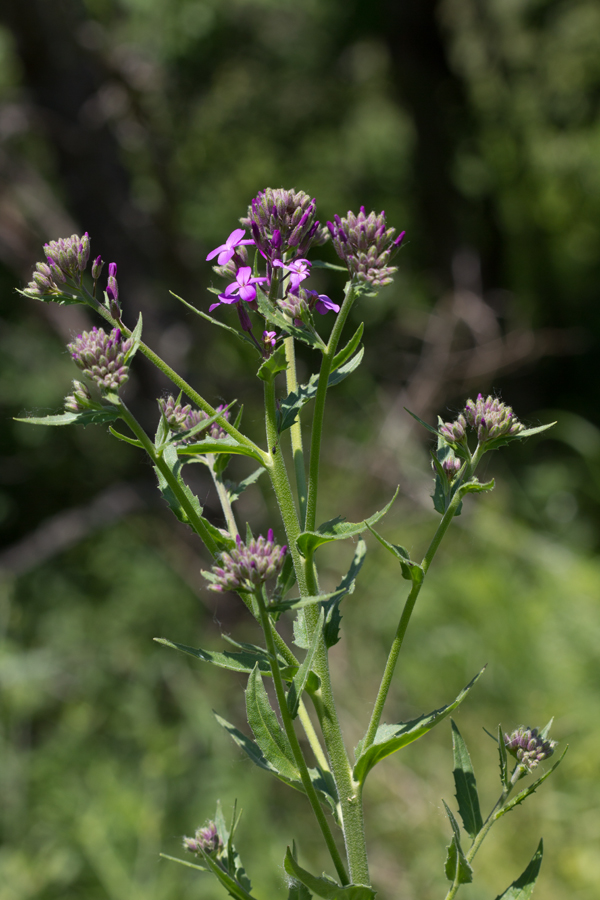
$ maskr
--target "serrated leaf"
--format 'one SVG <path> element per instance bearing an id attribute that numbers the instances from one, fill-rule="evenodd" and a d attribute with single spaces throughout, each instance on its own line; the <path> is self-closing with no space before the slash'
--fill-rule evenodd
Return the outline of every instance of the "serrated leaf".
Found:
<path id="1" fill-rule="evenodd" d="M 37 417 L 15 418 L 14 421 L 37 425 L 52 426 L 59 426 L 75 424 L 79 424 L 85 426 L 89 424 L 105 424 L 116 420 L 120 417 L 120 412 L 118 408 L 111 406 L 105 406 L 100 409 L 88 410 L 79 413 L 69 412 L 41 417 Z"/>
<path id="2" fill-rule="evenodd" d="M 398 561 L 401 567 L 402 577 L 415 583 L 422 583 L 424 576 L 424 572 L 421 565 L 411 560 L 408 551 L 400 545 L 396 545 L 389 542 L 385 539 L 367 523 L 368 530 L 374 535 L 381 545 L 385 547 Z"/>
<path id="3" fill-rule="evenodd" d="M 298 612 L 293 624 L 293 641 L 296 646 L 302 649 L 307 649 L 310 645 L 310 635 L 305 613 L 304 609 L 300 609 Z"/>
<path id="4" fill-rule="evenodd" d="M 305 597 L 290 598 L 273 603 L 269 603 L 268 608 L 269 612 L 281 612 L 298 609 L 302 609 L 308 606 L 326 602 L 338 597 L 338 591 L 329 593 Z"/>
<path id="5" fill-rule="evenodd" d="M 498 725 L 498 735 L 497 739 L 499 755 L 499 761 L 501 782 L 504 788 L 508 788 L 510 780 L 510 777 L 508 767 L 508 757 L 501 724 Z"/>
<path id="6" fill-rule="evenodd" d="M 205 865 L 217 878 L 235 900 L 254 900 L 251 894 L 233 877 L 227 872 L 208 854 L 200 850 L 201 855 Z"/>
<path id="7" fill-rule="evenodd" d="M 112 435 L 118 439 L 131 445 L 144 450 L 144 446 L 139 440 L 129 437 L 118 432 L 111 426 L 109 426 L 109 430 Z"/>
<path id="8" fill-rule="evenodd" d="M 240 340 L 250 345 L 253 349 L 257 349 L 253 341 L 247 337 L 245 333 L 226 324 L 201 311 L 171 291 L 168 292 L 177 299 L 197 315 L 209 322 L 233 334 Z M 218 294 L 222 292 L 216 289 L 212 292 Z"/>
<path id="9" fill-rule="evenodd" d="M 140 311 L 137 323 L 130 336 L 130 340 L 132 341 L 132 345 L 126 353 L 124 358 L 126 363 L 130 362 L 136 354 L 141 342 L 142 328 L 142 314 Z"/>
<path id="10" fill-rule="evenodd" d="M 315 532 L 305 531 L 297 538 L 297 545 L 302 555 L 306 557 L 323 544 L 338 540 L 342 540 L 357 536 L 369 526 L 374 524 L 378 521 L 388 512 L 397 496 L 399 487 L 392 498 L 384 508 L 361 522 L 357 523 L 348 523 L 343 518 L 338 517 L 322 524 Z"/>
<path id="11" fill-rule="evenodd" d="M 307 651 L 306 656 L 293 679 L 290 689 L 287 695 L 287 707 L 292 718 L 297 717 L 300 702 L 302 694 L 306 688 L 311 669 L 313 659 L 318 646 L 319 641 L 324 622 L 324 610 L 321 609 L 318 622 L 314 632 L 311 644 Z"/>
<path id="12" fill-rule="evenodd" d="M 537 848 L 529 864 L 521 876 L 506 889 L 496 900 L 530 900 L 538 877 L 542 862 L 543 856 L 543 840 L 541 839 Z"/>
<path id="13" fill-rule="evenodd" d="M 458 809 L 466 832 L 473 840 L 481 829 L 483 825 L 474 770 L 466 744 L 460 733 L 456 724 L 451 718 L 454 768 L 453 774 L 455 784 Z"/>
<path id="14" fill-rule="evenodd" d="M 514 435 L 506 435 L 486 442 L 487 449 L 493 450 L 510 443 L 516 440 L 520 440 L 544 432 L 558 423 L 553 422 L 548 424 L 529 429 L 526 429 Z"/>
<path id="15" fill-rule="evenodd" d="M 305 885 L 293 876 L 290 876 L 288 883 L 288 896 L 287 900 L 312 900 L 313 896 Z M 294 860 L 297 861 L 297 855 L 295 843 L 293 841 L 291 853 Z"/>
<path id="16" fill-rule="evenodd" d="M 376 733 L 373 743 L 362 752 L 362 740 L 354 751 L 357 758 L 353 773 L 355 780 L 363 783 L 370 770 L 380 761 L 418 739 L 428 732 L 459 706 L 484 672 L 485 666 L 459 694 L 453 702 L 430 713 L 416 718 L 407 722 L 390 725 L 380 725 Z"/>
<path id="17" fill-rule="evenodd" d="M 236 483 L 228 481 L 225 481 L 225 485 L 228 497 L 231 503 L 235 502 L 246 489 L 257 481 L 260 476 L 266 471 L 264 467 L 261 466 L 240 482 Z"/>
<path id="18" fill-rule="evenodd" d="M 276 769 L 279 773 L 292 780 L 299 780 L 300 776 L 288 738 L 281 726 L 276 714 L 272 708 L 261 677 L 259 666 L 256 665 L 249 677 L 246 692 L 246 705 L 248 722 L 252 728 L 256 741 L 264 756 Z"/>
<path id="19" fill-rule="evenodd" d="M 554 771 L 562 761 L 568 749 L 568 745 L 560 757 L 549 770 L 540 777 L 527 788 L 522 791 L 510 801 L 500 810 L 495 814 L 494 819 L 497 820 L 523 802 L 529 796 L 534 793 L 537 789 Z"/>
<path id="20" fill-rule="evenodd" d="M 239 443 L 233 438 L 230 436 L 216 440 L 209 438 L 199 442 L 191 444 L 182 444 L 177 446 L 177 452 L 179 456 L 195 455 L 218 454 L 222 453 L 244 455 L 256 459 L 262 463 L 261 457 L 253 449 Z"/>
<path id="21" fill-rule="evenodd" d="M 494 489 L 495 484 L 495 480 L 491 478 L 490 482 L 482 483 L 475 479 L 471 480 L 471 481 L 464 483 L 457 489 L 457 493 L 459 493 L 463 496 L 468 493 L 476 493 L 489 491 Z"/>
<path id="22" fill-rule="evenodd" d="M 372 888 L 361 885 L 350 885 L 343 887 L 327 876 L 318 877 L 313 875 L 299 865 L 294 858 L 288 846 L 284 863 L 285 871 L 304 885 L 317 896 L 326 900 L 373 900 L 376 893 Z"/>
<path id="23" fill-rule="evenodd" d="M 326 647 L 330 648 L 339 641 L 339 628 L 342 616 L 339 611 L 339 606 L 343 597 L 354 592 L 356 580 L 364 561 L 367 549 L 366 544 L 363 539 L 359 539 L 349 571 L 342 579 L 335 591 L 333 597 L 323 604 L 325 619 L 324 629 L 323 633 Z"/>
<path id="24" fill-rule="evenodd" d="M 355 333 L 345 346 L 334 357 L 332 361 L 332 371 L 335 371 L 338 367 L 343 366 L 346 361 L 353 355 L 361 340 L 364 330 L 364 323 L 360 323 Z"/>
<path id="25" fill-rule="evenodd" d="M 455 835 L 453 835 L 452 840 L 447 849 L 447 855 L 445 865 L 445 872 L 447 879 L 453 883 L 457 880 L 459 885 L 473 882 L 473 871 L 471 867 L 459 846 Z"/>
<path id="26" fill-rule="evenodd" d="M 277 374 L 286 370 L 288 366 L 288 361 L 286 355 L 285 347 L 281 345 L 261 364 L 257 372 L 257 376 L 265 382 L 270 383 Z"/>

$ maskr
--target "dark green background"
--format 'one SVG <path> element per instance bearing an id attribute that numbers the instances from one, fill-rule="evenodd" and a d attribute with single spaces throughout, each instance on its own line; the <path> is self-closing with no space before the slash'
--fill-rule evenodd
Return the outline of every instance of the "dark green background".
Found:
<path id="1" fill-rule="evenodd" d="M 470 499 L 433 570 L 414 618 L 387 715 L 393 721 L 447 703 L 485 662 L 489 670 L 457 719 L 473 753 L 486 806 L 497 790 L 495 748 L 480 729 L 544 723 L 555 713 L 554 735 L 572 749 L 552 783 L 501 823 L 480 855 L 471 900 L 495 897 L 522 870 L 543 833 L 547 852 L 538 893 L 547 900 L 596 898 L 598 882 L 600 570 L 595 555 L 599 542 L 600 440 L 596 372 L 600 259 L 600 6 L 590 0 L 295 0 L 7 1 L 0 12 L 0 383 L 1 679 L 2 693 L 0 898 L 147 900 L 221 896 L 208 878 L 158 860 L 158 851 L 179 854 L 179 839 L 211 815 L 217 798 L 244 806 L 239 842 L 259 896 L 285 896 L 281 864 L 286 843 L 297 838 L 305 865 L 326 866 L 303 799 L 250 767 L 213 721 L 211 707 L 243 725 L 243 682 L 151 644 L 154 636 L 218 648 L 220 631 L 257 638 L 235 599 L 207 594 L 198 571 L 207 561 L 193 539 L 168 516 L 154 488 L 150 468 L 134 449 L 118 444 L 102 429 L 41 429 L 12 422 L 12 416 L 57 411 L 75 373 L 63 345 L 93 321 L 77 308 L 56 309 L 18 296 L 46 240 L 88 229 L 94 254 L 117 263 L 125 316 L 131 324 L 143 311 L 146 339 L 212 402 L 243 401 L 248 432 L 261 440 L 260 398 L 251 358 L 177 303 L 169 289 L 206 310 L 213 273 L 204 256 L 235 228 L 250 199 L 263 187 L 297 187 L 316 197 L 322 221 L 360 206 L 386 210 L 389 223 L 408 232 L 395 283 L 354 311 L 354 325 L 365 319 L 365 363 L 331 395 L 321 517 L 361 518 L 386 502 L 398 482 L 402 495 L 382 531 L 421 554 L 437 522 L 431 507 L 427 437 L 411 427 L 404 404 L 429 421 L 453 415 L 469 393 L 497 391 L 529 425 L 558 419 L 553 435 L 493 454 L 485 474 L 498 478 L 495 494 Z M 452 800 L 450 728 L 445 726 L 372 773 L 367 791 L 368 834 L 375 881 L 383 896 L 427 900 L 444 896 L 443 857 L 449 834 L 440 799 Z M 346 606 L 346 633 L 332 660 L 348 742 L 361 737 L 405 588 L 393 563 L 371 547 L 361 584 Z M 169 387 L 141 360 L 125 396 L 149 429 L 156 420 L 156 398 Z M 263 530 L 273 523 L 272 500 L 256 486 L 243 497 L 239 515 Z M 326 582 L 349 563 L 350 547 L 322 550 Z M 190 480 L 216 523 L 219 508 L 204 473 L 193 471 Z M 319 287 L 336 297 L 342 282 L 321 276 Z M 299 364 L 306 377 L 315 361 L 308 351 Z"/>

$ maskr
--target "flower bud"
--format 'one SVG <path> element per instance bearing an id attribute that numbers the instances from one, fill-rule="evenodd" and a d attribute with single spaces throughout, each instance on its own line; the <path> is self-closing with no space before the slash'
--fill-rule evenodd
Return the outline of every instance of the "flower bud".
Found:
<path id="1" fill-rule="evenodd" d="M 91 268 L 91 275 L 94 281 L 98 280 L 102 272 L 105 263 L 99 254 L 94 261 Z"/>
<path id="2" fill-rule="evenodd" d="M 287 546 L 281 547 L 274 542 L 272 529 L 269 529 L 266 540 L 261 534 L 257 539 L 253 538 L 245 545 L 238 534 L 235 548 L 229 552 L 222 553 L 218 565 L 213 566 L 210 572 L 201 572 L 211 583 L 208 589 L 216 592 L 231 591 L 253 591 L 269 579 L 278 575 L 284 562 Z"/>
<path id="3" fill-rule="evenodd" d="M 176 402 L 171 394 L 166 400 L 162 398 L 158 400 L 159 405 L 171 430 L 179 432 L 189 431 L 210 418 L 206 412 L 194 409 L 188 403 L 184 406 Z M 205 436 L 201 431 L 187 440 L 198 441 L 207 436 L 214 440 L 219 440 L 227 437 L 227 433 L 217 422 L 213 422 Z M 224 409 L 223 405 L 219 405 L 215 412 L 221 412 L 224 418 L 229 421 L 229 410 Z"/>
<path id="4" fill-rule="evenodd" d="M 521 765 L 529 771 L 535 769 L 539 763 L 553 754 L 557 742 L 543 739 L 539 734 L 539 729 L 521 726 L 510 735 L 504 734 L 504 741 L 507 751 L 518 760 Z"/>
<path id="5" fill-rule="evenodd" d="M 470 427 L 477 430 L 478 439 L 480 443 L 504 436 L 514 436 L 523 430 L 524 426 L 515 416 L 511 407 L 490 395 L 485 400 L 480 392 L 476 401 L 470 399 L 466 402 L 464 413 L 466 421 Z"/>
<path id="6" fill-rule="evenodd" d="M 214 853 L 222 849 L 223 845 L 215 824 L 213 821 L 209 821 L 205 826 L 196 830 L 194 838 L 183 837 L 183 847 L 191 852 L 197 853 L 201 850 L 208 854 Z"/>
<path id="7" fill-rule="evenodd" d="M 128 367 L 125 361 L 125 355 L 132 346 L 131 339 L 123 340 L 121 330 L 115 327 L 109 335 L 102 329 L 95 327 L 89 332 L 84 332 L 68 345 L 73 360 L 80 369 L 103 390 L 115 391 L 128 380 Z"/>
<path id="8" fill-rule="evenodd" d="M 387 228 L 384 210 L 377 216 L 373 211 L 367 216 L 362 206 L 358 215 L 349 211 L 346 218 L 336 215 L 333 222 L 327 223 L 337 254 L 347 265 L 351 275 L 375 287 L 379 287 L 392 282 L 392 275 L 398 270 L 388 265 L 400 245 L 404 232 L 394 240 L 395 228 Z"/>

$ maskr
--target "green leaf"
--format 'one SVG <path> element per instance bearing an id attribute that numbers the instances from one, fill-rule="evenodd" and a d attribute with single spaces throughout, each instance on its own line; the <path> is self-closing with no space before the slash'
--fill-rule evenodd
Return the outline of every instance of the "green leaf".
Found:
<path id="1" fill-rule="evenodd" d="M 297 609 L 302 609 L 305 607 L 319 603 L 323 603 L 339 596 L 337 590 L 335 592 L 305 597 L 297 597 L 279 601 L 268 605 L 269 612 L 282 612 Z"/>
<path id="2" fill-rule="evenodd" d="M 171 291 L 168 292 L 196 314 L 212 324 L 216 325 L 233 334 L 240 340 L 252 346 L 255 350 L 257 349 L 253 341 L 247 337 L 245 333 L 226 324 L 201 311 Z M 215 291 L 215 293 L 222 293 L 219 291 Z"/>
<path id="3" fill-rule="evenodd" d="M 438 432 L 438 430 L 421 419 L 415 414 L 405 407 L 404 406 L 405 411 L 409 413 L 413 418 L 427 430 L 431 433 L 435 434 L 437 437 L 441 437 Z"/>
<path id="4" fill-rule="evenodd" d="M 325 345 L 316 332 L 304 326 L 297 326 L 291 322 L 288 318 L 271 303 L 266 295 L 257 287 L 256 299 L 260 313 L 264 316 L 267 321 L 293 337 L 306 343 L 315 348 L 321 349 L 322 351 L 326 349 Z"/>
<path id="5" fill-rule="evenodd" d="M 364 323 L 360 323 L 356 332 L 343 349 L 340 350 L 334 357 L 332 361 L 332 371 L 334 371 L 341 366 L 353 355 L 359 344 L 363 334 L 364 328 Z"/>
<path id="6" fill-rule="evenodd" d="M 249 456 L 262 462 L 261 458 L 253 449 L 239 443 L 233 438 L 229 436 L 216 440 L 209 438 L 197 443 L 178 445 L 176 449 L 179 456 L 228 453 Z"/>
<path id="7" fill-rule="evenodd" d="M 547 430 L 557 424 L 556 421 L 548 424 L 529 429 L 526 429 L 514 435 L 509 435 L 497 438 L 486 442 L 486 449 L 493 450 L 517 440 L 521 440 L 534 435 L 539 434 Z"/>
<path id="8" fill-rule="evenodd" d="M 233 877 L 228 872 L 224 871 L 218 863 L 208 854 L 200 850 L 201 855 L 205 865 L 218 879 L 235 900 L 254 900 L 251 894 Z"/>
<path id="9" fill-rule="evenodd" d="M 271 603 L 277 604 L 294 585 L 296 581 L 296 577 L 294 568 L 292 554 L 287 552 L 282 568 L 277 579 L 276 584 L 271 597 Z"/>
<path id="10" fill-rule="evenodd" d="M 144 445 L 138 440 L 122 434 L 114 429 L 112 426 L 109 426 L 109 430 L 112 435 L 118 439 L 131 445 L 144 450 Z"/>
<path id="11" fill-rule="evenodd" d="M 285 347 L 281 345 L 261 364 L 257 372 L 257 376 L 265 382 L 270 383 L 277 374 L 286 370 L 288 366 L 288 361 L 286 357 Z"/>
<path id="12" fill-rule="evenodd" d="M 494 820 L 497 820 L 523 802 L 529 796 L 534 793 L 537 789 L 554 771 L 562 761 L 568 749 L 568 745 L 560 757 L 549 770 L 540 777 L 527 788 L 522 791 L 494 815 Z"/>
<path id="13" fill-rule="evenodd" d="M 238 746 L 245 751 L 248 756 L 258 767 L 277 775 L 279 774 L 276 768 L 266 758 L 257 744 L 241 732 L 233 725 L 216 713 L 214 713 L 216 720 L 230 735 Z"/>
<path id="14" fill-rule="evenodd" d="M 42 417 L 37 417 L 15 418 L 14 421 L 22 422 L 35 425 L 58 426 L 77 424 L 85 426 L 89 424 L 105 424 L 117 420 L 120 415 L 119 409 L 113 406 L 105 406 L 100 409 L 93 409 L 78 413 L 70 412 Z"/>
<path id="15" fill-rule="evenodd" d="M 136 354 L 141 342 L 142 328 L 142 313 L 140 312 L 137 323 L 130 336 L 132 343 L 132 345 L 125 355 L 125 362 L 128 363 Z"/>
<path id="16" fill-rule="evenodd" d="M 225 485 L 230 503 L 232 503 L 239 499 L 240 495 L 250 486 L 255 483 L 262 474 L 266 471 L 264 467 L 260 466 L 249 476 L 240 482 L 236 483 L 226 480 Z"/>
<path id="17" fill-rule="evenodd" d="M 444 800 L 443 802 L 453 831 L 452 841 L 448 848 L 447 856 L 445 864 L 445 873 L 449 881 L 454 882 L 456 878 L 459 884 L 471 883 L 473 879 L 473 874 L 472 869 L 465 856 L 461 846 L 459 827 L 454 816 Z"/>
<path id="18" fill-rule="evenodd" d="M 498 745 L 499 757 L 500 775 L 503 788 L 508 788 L 510 780 L 508 765 L 508 759 L 506 747 L 504 740 L 504 735 L 501 724 L 499 723 L 497 741 Z"/>
<path id="19" fill-rule="evenodd" d="M 361 885 L 350 885 L 343 887 L 326 875 L 319 877 L 313 875 L 299 865 L 294 858 L 288 846 L 284 863 L 285 871 L 304 885 L 317 896 L 326 900 L 373 900 L 376 893 L 372 888 Z"/>
<path id="20" fill-rule="evenodd" d="M 484 483 L 479 482 L 476 478 L 463 484 L 456 491 L 462 496 L 468 493 L 478 493 L 493 490 L 495 483 L 494 479 L 492 479 L 488 482 Z"/>
<path id="21" fill-rule="evenodd" d="M 424 576 L 424 572 L 421 565 L 411 560 L 407 550 L 400 545 L 392 544 L 386 540 L 367 523 L 368 529 L 376 538 L 400 563 L 402 573 L 402 577 L 415 583 L 422 583 Z"/>
<path id="22" fill-rule="evenodd" d="M 438 724 L 462 702 L 483 673 L 485 666 L 459 694 L 453 702 L 430 713 L 404 723 L 379 726 L 373 743 L 363 751 L 361 741 L 354 752 L 357 758 L 353 773 L 355 780 L 363 783 L 370 770 L 379 762 L 388 756 L 420 738 Z"/>
<path id="23" fill-rule="evenodd" d="M 164 859 L 178 863 L 184 866 L 204 872 L 208 871 L 207 867 L 192 863 L 186 860 L 183 860 L 163 853 L 159 853 L 159 856 Z"/>
<path id="24" fill-rule="evenodd" d="M 281 433 L 293 425 L 302 407 L 314 398 L 317 392 L 319 375 L 313 374 L 306 385 L 301 385 L 280 402 L 277 414 L 277 431 Z M 358 367 L 365 352 L 362 348 L 351 360 L 331 372 L 328 379 L 328 388 L 339 383 Z"/>
<path id="25" fill-rule="evenodd" d="M 375 513 L 370 517 L 358 523 L 348 523 L 343 518 L 338 517 L 322 524 L 316 532 L 307 531 L 302 533 L 297 540 L 298 547 L 303 556 L 309 556 L 317 547 L 335 540 L 341 540 L 357 536 L 368 527 L 376 523 L 388 512 L 397 496 L 399 488 L 397 488 L 395 494 L 382 510 Z"/>
<path id="26" fill-rule="evenodd" d="M 334 271 L 341 271 L 347 273 L 348 271 L 347 266 L 343 266 L 335 264 L 321 260 L 312 260 L 312 268 L 320 268 L 329 270 Z"/>
<path id="27" fill-rule="evenodd" d="M 318 622 L 313 635 L 313 639 L 304 659 L 293 679 L 290 689 L 287 695 L 287 706 L 291 716 L 295 718 L 297 715 L 302 694 L 306 688 L 313 660 L 320 638 L 324 622 L 324 610 L 321 609 Z"/>
<path id="28" fill-rule="evenodd" d="M 330 648 L 339 641 L 339 628 L 342 616 L 339 611 L 339 605 L 344 596 L 353 593 L 355 589 L 355 583 L 365 558 L 367 547 L 363 539 L 359 539 L 349 571 L 342 579 L 331 599 L 324 602 L 323 609 L 325 614 L 324 637 L 326 647 Z"/>
<path id="29" fill-rule="evenodd" d="M 528 900 L 531 898 L 541 866 L 543 855 L 543 840 L 541 839 L 537 848 L 529 864 L 521 876 L 508 887 L 496 900 Z"/>
<path id="30" fill-rule="evenodd" d="M 453 773 L 459 812 L 466 832 L 473 840 L 481 829 L 483 825 L 474 771 L 465 741 L 462 737 L 455 723 L 451 718 L 454 768 Z"/>
<path id="31" fill-rule="evenodd" d="M 256 665 L 249 677 L 246 692 L 246 705 L 248 722 L 252 728 L 256 741 L 264 756 L 276 769 L 280 773 L 292 780 L 300 780 L 300 774 L 296 764 L 290 743 L 278 720 L 277 716 L 272 708 L 261 677 L 259 666 Z"/>
<path id="32" fill-rule="evenodd" d="M 304 885 L 297 879 L 292 876 L 290 876 L 288 884 L 289 888 L 288 896 L 287 900 L 312 900 L 312 895 L 305 885 Z M 295 840 L 292 845 L 291 853 L 294 860 L 297 862 L 297 854 Z"/>
<path id="33" fill-rule="evenodd" d="M 222 668 L 243 673 L 250 674 L 256 666 L 267 675 L 271 675 L 270 659 L 268 653 L 260 648 L 246 649 L 241 652 L 233 652 L 227 651 L 219 652 L 193 648 L 164 638 L 153 638 L 156 642 L 164 646 L 179 650 L 198 659 Z M 248 648 L 252 645 L 245 645 Z"/>

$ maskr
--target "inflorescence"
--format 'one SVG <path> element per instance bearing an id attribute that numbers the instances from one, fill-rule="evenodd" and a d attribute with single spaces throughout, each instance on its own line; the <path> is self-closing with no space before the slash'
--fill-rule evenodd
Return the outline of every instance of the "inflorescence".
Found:
<path id="1" fill-rule="evenodd" d="M 404 230 L 394 239 L 395 229 L 387 227 L 384 210 L 377 216 L 373 211 L 367 216 L 363 205 L 357 215 L 348 210 L 347 217 L 334 216 L 334 222 L 327 223 L 337 254 L 347 265 L 351 274 L 374 287 L 379 287 L 391 283 L 393 274 L 397 271 L 397 267 L 392 267 L 388 264 L 404 239 Z"/>
<path id="2" fill-rule="evenodd" d="M 125 356 L 132 346 L 132 339 L 123 340 L 121 328 L 114 328 L 109 335 L 101 328 L 93 327 L 91 331 L 82 333 L 72 342 L 67 345 L 73 360 L 80 369 L 103 390 L 110 390 L 115 391 L 129 379 L 128 367 L 125 361 Z"/>
<path id="3" fill-rule="evenodd" d="M 171 430 L 178 432 L 185 432 L 197 427 L 210 418 L 204 411 L 193 409 L 190 404 L 182 405 L 177 402 L 173 396 L 169 395 L 167 399 L 159 399 L 159 405 Z M 227 434 L 217 422 L 213 422 L 208 429 L 208 436 L 214 440 L 219 440 L 227 437 Z M 229 412 L 222 404 L 216 407 L 216 412 L 220 412 L 225 419 L 229 421 Z"/>
<path id="4" fill-rule="evenodd" d="M 507 751 L 517 759 L 519 763 L 529 771 L 535 769 L 540 762 L 552 755 L 557 744 L 555 741 L 543 739 L 539 733 L 539 729 L 520 727 L 511 734 L 504 734 L 504 741 Z"/>
<path id="5" fill-rule="evenodd" d="M 511 407 L 490 395 L 485 400 L 481 392 L 475 401 L 468 399 L 464 409 L 454 421 L 445 423 L 439 429 L 441 435 L 450 442 L 460 444 L 466 441 L 468 427 L 477 432 L 478 441 L 482 443 L 506 436 L 517 436 L 524 428 L 523 424 L 518 420 Z"/>
<path id="6" fill-rule="evenodd" d="M 205 826 L 197 829 L 193 838 L 187 837 L 183 838 L 183 848 L 194 853 L 199 853 L 201 850 L 208 854 L 211 854 L 222 849 L 223 845 L 215 824 L 211 819 Z"/>
<path id="7" fill-rule="evenodd" d="M 236 547 L 230 551 L 222 553 L 218 565 L 213 566 L 210 572 L 202 571 L 203 576 L 211 582 L 209 589 L 216 592 L 231 591 L 253 591 L 271 578 L 277 576 L 281 570 L 287 550 L 286 546 L 281 547 L 274 542 L 273 530 L 269 529 L 266 540 L 261 534 L 258 538 L 251 538 L 247 544 L 243 543 L 238 535 L 236 539 Z"/>

